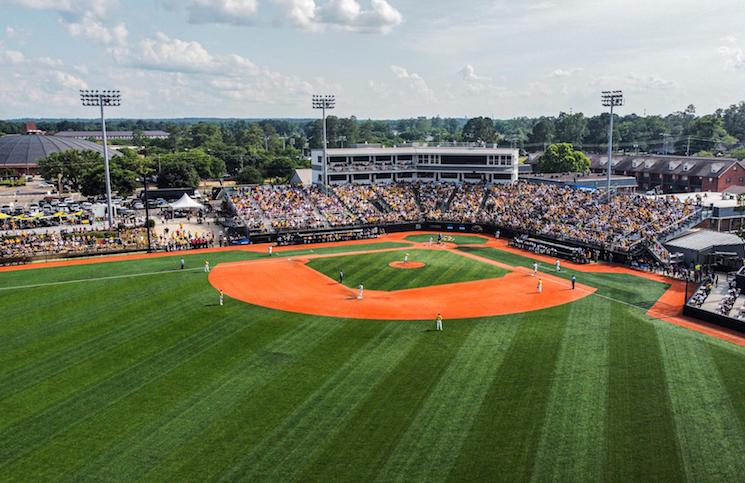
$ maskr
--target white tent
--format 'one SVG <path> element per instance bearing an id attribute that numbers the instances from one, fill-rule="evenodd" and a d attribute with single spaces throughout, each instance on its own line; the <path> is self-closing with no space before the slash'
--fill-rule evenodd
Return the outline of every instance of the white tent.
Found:
<path id="1" fill-rule="evenodd" d="M 175 202 L 170 204 L 171 208 L 174 210 L 205 210 L 205 206 L 195 201 L 185 193 L 179 200 Z"/>

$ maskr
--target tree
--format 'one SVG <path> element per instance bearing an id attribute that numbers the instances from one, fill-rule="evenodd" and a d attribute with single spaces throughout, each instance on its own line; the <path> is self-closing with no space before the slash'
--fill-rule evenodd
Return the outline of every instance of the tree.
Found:
<path id="1" fill-rule="evenodd" d="M 236 180 L 240 184 L 259 184 L 263 183 L 263 177 L 260 171 L 256 168 L 252 166 L 245 166 L 238 174 Z"/>
<path id="2" fill-rule="evenodd" d="M 285 178 L 289 177 L 292 173 L 295 166 L 291 159 L 287 157 L 275 157 L 268 165 L 266 171 L 268 177 L 273 178 Z"/>
<path id="3" fill-rule="evenodd" d="M 540 173 L 553 173 L 570 172 L 585 173 L 589 171 L 590 167 L 590 159 L 581 151 L 574 149 L 572 144 L 568 143 L 560 143 L 558 144 L 552 144 L 548 146 L 545 152 L 539 159 L 538 164 Z"/>
<path id="4" fill-rule="evenodd" d="M 546 118 L 541 118 L 533 127 L 531 132 L 528 138 L 528 142 L 531 144 L 551 143 L 555 135 L 554 123 L 552 119 Z"/>
<path id="5" fill-rule="evenodd" d="M 112 192 L 116 192 L 121 196 L 130 196 L 140 183 L 140 178 L 137 172 L 124 168 L 117 156 L 110 161 L 110 175 Z M 80 192 L 85 196 L 96 196 L 105 194 L 105 170 L 102 162 L 88 168 L 82 175 L 80 181 Z"/>
<path id="6" fill-rule="evenodd" d="M 199 184 L 200 179 L 196 169 L 187 160 L 176 158 L 170 158 L 162 162 L 160 174 L 158 176 L 158 188 L 196 188 Z"/>
<path id="7" fill-rule="evenodd" d="M 468 120 L 462 130 L 462 139 L 467 142 L 475 142 L 494 143 L 497 138 L 494 122 L 488 117 L 476 117 Z"/>
<path id="8" fill-rule="evenodd" d="M 556 140 L 565 143 L 569 143 L 581 145 L 587 133 L 587 120 L 582 113 L 570 114 L 561 112 L 555 123 L 556 135 Z"/>
<path id="9" fill-rule="evenodd" d="M 65 150 L 67 151 L 56 152 L 42 158 L 38 162 L 41 174 L 46 179 L 55 182 L 61 179 L 62 183 L 67 186 L 76 191 L 80 189 L 80 179 L 87 169 L 96 165 L 103 165 L 103 158 L 100 153 L 93 151 Z"/>

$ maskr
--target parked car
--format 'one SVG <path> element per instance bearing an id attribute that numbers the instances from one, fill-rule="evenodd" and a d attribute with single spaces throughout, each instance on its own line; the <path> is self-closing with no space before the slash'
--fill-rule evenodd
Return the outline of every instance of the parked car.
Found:
<path id="1" fill-rule="evenodd" d="M 138 210 L 143 210 L 145 207 L 143 203 L 138 201 L 139 202 L 135 202 L 132 206 L 133 209 Z"/>

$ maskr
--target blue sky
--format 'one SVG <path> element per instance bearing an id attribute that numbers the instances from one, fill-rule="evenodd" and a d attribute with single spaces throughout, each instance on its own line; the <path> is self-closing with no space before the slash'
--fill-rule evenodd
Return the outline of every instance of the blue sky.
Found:
<path id="1" fill-rule="evenodd" d="M 715 2 L 652 0 L 542 0 L 534 1 L 500 0 L 423 1 L 405 0 L 0 0 L 0 117 L 90 117 L 92 113 L 78 105 L 78 88 L 122 89 L 123 105 L 110 114 L 123 117 L 311 117 L 310 96 L 314 93 L 336 93 L 338 115 L 362 118 L 395 118 L 421 115 L 462 116 L 488 115 L 500 118 L 549 114 L 572 110 L 593 114 L 599 112 L 599 91 L 606 89 L 624 89 L 628 101 L 622 112 L 668 113 L 694 103 L 701 114 L 745 99 L 745 1 L 719 0 Z"/>

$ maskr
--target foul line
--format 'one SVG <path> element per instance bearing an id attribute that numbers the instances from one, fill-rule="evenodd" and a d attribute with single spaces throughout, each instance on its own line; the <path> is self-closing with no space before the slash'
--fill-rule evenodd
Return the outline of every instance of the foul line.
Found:
<path id="1" fill-rule="evenodd" d="M 0 291 L 19 290 L 24 289 L 44 287 L 89 282 L 112 280 L 128 278 L 133 278 L 153 275 L 179 273 L 182 272 L 203 270 L 203 268 L 192 268 L 188 269 L 179 269 L 155 272 L 151 272 L 113 276 L 63 281 L 24 285 L 8 287 L 0 287 Z"/>

